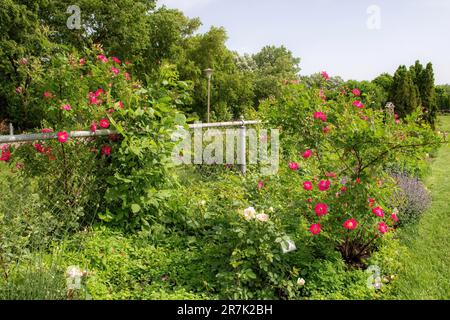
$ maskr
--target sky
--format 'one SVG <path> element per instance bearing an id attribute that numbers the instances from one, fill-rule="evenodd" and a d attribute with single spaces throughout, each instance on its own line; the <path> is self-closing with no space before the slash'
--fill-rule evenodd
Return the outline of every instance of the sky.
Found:
<path id="1" fill-rule="evenodd" d="M 296 57 L 300 57 L 301 74 L 306 75 L 326 70 L 331 76 L 340 76 L 346 80 L 371 80 L 383 72 L 393 74 L 399 65 L 411 65 L 419 59 L 424 65 L 429 62 L 433 63 L 436 84 L 450 83 L 450 0 L 285 0 L 159 0 L 157 4 L 182 10 L 189 17 L 199 17 L 203 24 L 199 32 L 206 32 L 213 26 L 223 26 L 227 31 L 229 38 L 227 47 L 240 53 L 256 53 L 265 45 L 283 45 L 293 52 Z"/>

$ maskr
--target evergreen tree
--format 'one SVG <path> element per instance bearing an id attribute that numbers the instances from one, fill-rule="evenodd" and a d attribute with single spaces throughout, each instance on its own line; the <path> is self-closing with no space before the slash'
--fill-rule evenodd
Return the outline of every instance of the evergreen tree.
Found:
<path id="1" fill-rule="evenodd" d="M 420 98 L 419 91 L 413 80 L 411 73 L 406 67 L 407 66 L 401 65 L 397 70 L 394 75 L 392 88 L 390 94 L 390 101 L 394 103 L 396 107 L 396 112 L 400 117 L 404 117 L 409 114 L 413 112 L 420 104 Z"/>
<path id="2" fill-rule="evenodd" d="M 419 60 L 417 60 L 414 65 L 410 67 L 410 70 L 412 78 L 414 82 L 419 89 L 420 91 L 420 85 L 423 69 L 423 67 Z"/>
<path id="3" fill-rule="evenodd" d="M 419 92 L 420 102 L 422 106 L 424 114 L 424 120 L 434 126 L 434 124 L 437 113 L 436 97 L 434 81 L 434 74 L 432 64 L 430 63 L 427 64 L 426 68 L 423 68 L 422 64 L 417 60 L 414 65 L 410 67 L 410 72 L 414 82 L 417 87 Z"/>
<path id="4" fill-rule="evenodd" d="M 419 90 L 420 90 L 421 99 L 424 112 L 424 119 L 434 127 L 435 120 L 437 115 L 436 95 L 435 91 L 434 78 L 434 74 L 432 64 L 428 63 L 425 69 L 421 73 Z"/>

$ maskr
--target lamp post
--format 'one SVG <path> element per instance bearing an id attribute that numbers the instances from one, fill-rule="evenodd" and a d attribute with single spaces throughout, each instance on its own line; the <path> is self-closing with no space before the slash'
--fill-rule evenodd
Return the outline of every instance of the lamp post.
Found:
<path id="1" fill-rule="evenodd" d="M 207 69 L 204 70 L 204 71 L 208 79 L 208 94 L 207 111 L 207 121 L 209 124 L 210 120 L 210 102 L 211 96 L 210 98 L 211 84 L 211 78 L 213 71 L 213 69 L 209 68 Z"/>

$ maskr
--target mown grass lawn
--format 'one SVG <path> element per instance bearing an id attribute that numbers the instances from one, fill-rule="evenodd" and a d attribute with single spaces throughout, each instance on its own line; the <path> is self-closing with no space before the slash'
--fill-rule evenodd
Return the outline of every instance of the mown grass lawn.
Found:
<path id="1" fill-rule="evenodd" d="M 431 175 L 425 181 L 432 194 L 433 204 L 416 226 L 411 226 L 403 231 L 402 238 L 409 248 L 409 255 L 400 257 L 406 272 L 400 275 L 395 287 L 393 299 L 450 299 L 450 208 L 449 204 L 450 196 L 450 148 L 448 143 L 441 147 L 432 165 Z M 439 130 L 450 132 L 450 116 L 441 116 L 439 120 Z"/>

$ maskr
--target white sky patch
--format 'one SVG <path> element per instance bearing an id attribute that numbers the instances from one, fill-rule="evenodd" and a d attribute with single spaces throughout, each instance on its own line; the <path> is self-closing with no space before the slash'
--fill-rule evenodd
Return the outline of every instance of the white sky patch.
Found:
<path id="1" fill-rule="evenodd" d="M 188 11 L 192 9 L 197 9 L 201 7 L 204 7 L 210 4 L 216 0 L 158 0 L 157 5 L 160 6 L 165 5 L 170 8 L 174 8 L 179 9 L 183 11 Z"/>

